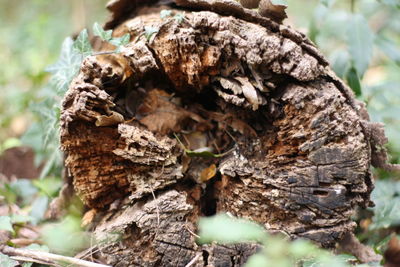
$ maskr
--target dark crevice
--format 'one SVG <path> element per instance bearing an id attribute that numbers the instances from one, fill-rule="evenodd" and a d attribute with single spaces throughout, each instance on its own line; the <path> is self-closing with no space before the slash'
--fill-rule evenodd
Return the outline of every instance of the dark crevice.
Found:
<path id="1" fill-rule="evenodd" d="M 203 216 L 211 216 L 216 214 L 217 208 L 217 204 L 216 191 L 214 186 L 217 179 L 213 178 L 207 185 L 204 193 L 200 200 L 200 202 L 201 212 Z"/>
<path id="2" fill-rule="evenodd" d="M 204 266 L 208 266 L 208 262 L 209 254 L 206 250 L 202 250 L 202 254 L 204 265 Z"/>

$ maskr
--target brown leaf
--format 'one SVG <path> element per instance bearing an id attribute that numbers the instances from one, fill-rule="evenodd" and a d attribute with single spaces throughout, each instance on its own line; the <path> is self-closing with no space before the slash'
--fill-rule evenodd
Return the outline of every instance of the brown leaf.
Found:
<path id="1" fill-rule="evenodd" d="M 259 106 L 260 102 L 258 95 L 256 90 L 250 82 L 247 77 L 235 77 L 235 79 L 239 81 L 241 83 L 244 96 L 249 101 L 252 106 L 253 111 L 254 110 L 257 110 Z"/>
<path id="2" fill-rule="evenodd" d="M 18 236 L 19 238 L 35 240 L 39 238 L 39 233 L 37 229 L 31 226 L 27 226 L 25 227 L 21 227 L 18 231 Z"/>
<path id="3" fill-rule="evenodd" d="M 210 166 L 204 169 L 203 170 L 200 175 L 200 180 L 203 182 L 205 182 L 209 180 L 215 176 L 217 169 L 215 164 L 211 164 Z"/>
<path id="4" fill-rule="evenodd" d="M 196 114 L 186 110 L 173 103 L 171 100 L 171 95 L 160 89 L 152 89 L 144 99 L 142 104 L 138 107 L 137 114 L 140 122 L 147 127 L 150 131 L 165 134 L 173 132 L 180 132 L 183 126 L 190 120 L 198 122 L 205 122 L 202 118 Z"/>
<path id="5" fill-rule="evenodd" d="M 118 124 L 124 122 L 124 117 L 120 114 L 114 111 L 111 111 L 111 115 L 108 116 L 104 115 L 100 115 L 95 119 L 97 119 L 95 123 L 96 126 L 109 126 Z"/>
<path id="6" fill-rule="evenodd" d="M 400 266 L 400 241 L 394 234 L 388 243 L 388 247 L 384 254 L 385 264 L 384 266 L 387 267 L 391 267 Z"/>
<path id="7" fill-rule="evenodd" d="M 196 131 L 183 135 L 185 141 L 188 143 L 186 148 L 190 150 L 195 150 L 200 148 L 207 147 L 207 140 L 208 142 L 207 134 L 202 132 Z"/>
<path id="8" fill-rule="evenodd" d="M 34 243 L 39 243 L 35 240 L 24 238 L 13 238 L 15 239 L 11 239 L 10 242 L 12 242 L 15 246 L 20 247 L 25 247 L 30 245 Z"/>
<path id="9" fill-rule="evenodd" d="M 92 223 L 97 213 L 97 209 L 91 209 L 85 213 L 81 221 L 81 227 L 85 227 Z"/>
<path id="10" fill-rule="evenodd" d="M 237 118 L 235 118 L 233 114 L 223 114 L 216 112 L 209 112 L 208 114 L 211 119 L 228 126 L 246 136 L 251 136 L 256 137 L 257 135 L 256 131 L 249 125 L 244 121 Z"/>
<path id="11" fill-rule="evenodd" d="M 0 230 L 0 244 L 4 244 L 9 241 L 9 240 L 11 236 L 11 235 L 10 231 L 2 230 Z"/>

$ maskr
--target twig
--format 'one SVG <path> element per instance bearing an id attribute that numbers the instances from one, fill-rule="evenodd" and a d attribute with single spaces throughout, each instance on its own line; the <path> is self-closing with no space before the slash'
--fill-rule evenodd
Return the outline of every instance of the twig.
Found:
<path id="1" fill-rule="evenodd" d="M 160 224 L 160 213 L 159 208 L 157 203 L 156 204 L 157 223 L 158 228 Z M 154 190 L 153 190 L 151 185 L 149 185 L 151 192 L 153 198 L 156 203 L 156 197 L 154 193 Z"/>
<path id="2" fill-rule="evenodd" d="M 195 237 L 198 238 L 200 238 L 200 236 L 195 233 L 191 230 L 189 228 L 186 223 L 184 226 L 187 231 Z"/>
<path id="3" fill-rule="evenodd" d="M 84 267 L 112 267 L 108 265 L 99 264 L 71 257 L 63 256 L 51 253 L 44 252 L 40 251 L 20 249 L 7 246 L 0 246 L 0 252 L 10 256 L 16 256 L 16 258 L 22 258 L 27 261 L 41 263 L 46 262 L 46 264 L 58 267 L 67 264 Z"/>
<path id="4" fill-rule="evenodd" d="M 196 264 L 196 262 L 202 254 L 200 253 L 199 253 L 186 265 L 185 266 L 185 267 L 189 267 L 193 265 L 195 262 Z"/>
<path id="5" fill-rule="evenodd" d="M 43 260 L 28 258 L 29 257 L 15 256 L 10 256 L 10 258 L 17 261 L 26 262 L 30 262 L 37 263 L 45 265 L 49 265 L 52 264 L 48 262 Z M 56 264 L 53 266 L 59 267 L 63 267 L 62 265 Z"/>

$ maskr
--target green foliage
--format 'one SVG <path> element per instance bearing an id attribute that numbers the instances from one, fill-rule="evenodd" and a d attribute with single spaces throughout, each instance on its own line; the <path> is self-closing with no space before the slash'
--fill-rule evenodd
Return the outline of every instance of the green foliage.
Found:
<path id="1" fill-rule="evenodd" d="M 346 79 L 350 88 L 352 88 L 356 96 L 361 96 L 361 84 L 360 79 L 358 75 L 357 70 L 353 67 L 351 67 L 348 71 L 346 75 Z"/>
<path id="2" fill-rule="evenodd" d="M 288 4 L 289 3 L 285 0 L 272 0 L 271 3 L 275 5 L 283 5 L 287 6 Z"/>
<path id="3" fill-rule="evenodd" d="M 275 266 L 283 267 L 302 266 L 318 266 L 323 267 L 332 266 L 339 267 L 337 266 L 350 267 L 349 260 L 354 260 L 354 257 L 350 257 L 346 255 L 334 255 L 325 250 L 319 248 L 315 245 L 308 241 L 300 239 L 292 242 L 287 241 L 281 236 L 276 235 L 272 236 L 267 233 L 262 226 L 258 225 L 253 222 L 247 220 L 230 217 L 224 214 L 220 214 L 212 217 L 201 218 L 199 222 L 199 243 L 210 243 L 214 241 L 223 244 L 246 242 L 259 242 L 263 247 L 259 252 L 251 256 L 244 267 Z"/>
<path id="4" fill-rule="evenodd" d="M 11 138 L 6 139 L 1 145 L 0 143 L 0 155 L 6 150 L 11 148 L 20 146 L 22 144 L 20 140 L 16 138 L 11 137 Z"/>
<path id="5" fill-rule="evenodd" d="M 400 181 L 384 180 L 377 180 L 375 188 L 371 195 L 371 199 L 375 202 L 375 207 L 370 209 L 374 212 L 374 216 L 372 218 L 372 222 L 370 225 L 370 230 L 374 230 L 382 228 L 386 229 L 387 228 L 400 225 Z"/>
<path id="6" fill-rule="evenodd" d="M 179 24 L 182 23 L 185 18 L 185 12 L 181 12 L 183 13 L 178 13 L 173 17 Z"/>
<path id="7" fill-rule="evenodd" d="M 0 266 L 5 267 L 14 267 L 19 265 L 20 264 L 16 261 L 12 259 L 8 256 L 1 253 L 0 254 Z"/>
<path id="8" fill-rule="evenodd" d="M 96 22 L 93 26 L 93 33 L 95 36 L 99 36 L 102 40 L 106 41 L 110 41 L 112 38 L 112 30 L 109 30 L 105 31 L 100 24 Z"/>
<path id="9" fill-rule="evenodd" d="M 147 41 L 150 41 L 151 37 L 155 34 L 158 33 L 159 29 L 156 27 L 149 26 L 145 26 L 144 28 L 145 32 L 144 30 L 144 35 Z"/>
<path id="10" fill-rule="evenodd" d="M 400 2 L 397 0 L 379 0 L 383 3 L 387 5 L 392 6 L 398 8 L 400 8 Z"/>
<path id="11" fill-rule="evenodd" d="M 350 18 L 349 26 L 347 32 L 347 43 L 352 60 L 354 68 L 360 77 L 362 77 L 369 66 L 372 55 L 373 39 L 373 34 L 371 30 L 368 25 L 368 21 L 360 14 L 353 14 Z"/>
<path id="12" fill-rule="evenodd" d="M 236 219 L 228 216 L 224 214 L 218 216 L 202 218 L 199 222 L 199 233 L 200 237 L 199 242 L 202 243 L 208 243 L 214 241 L 222 243 L 235 243 L 253 241 L 257 241 L 261 242 L 265 235 L 265 230 L 260 226 L 254 223 L 247 220 L 241 219 Z"/>
<path id="13" fill-rule="evenodd" d="M 80 218 L 78 217 L 69 215 L 60 222 L 45 225 L 42 232 L 42 237 L 45 244 L 50 247 L 52 251 L 66 255 L 73 255 L 79 251 L 83 248 L 88 246 L 90 242 L 90 237 L 88 233 L 82 231 L 80 224 Z"/>
<path id="14" fill-rule="evenodd" d="M 399 47 L 395 44 L 395 42 L 383 36 L 379 36 L 379 34 L 375 39 L 375 43 L 379 48 L 381 50 L 392 60 L 398 65 L 400 66 L 400 51 Z"/>
<path id="15" fill-rule="evenodd" d="M 160 16 L 163 20 L 164 19 L 168 17 L 172 16 L 172 11 L 170 10 L 161 10 L 160 12 Z"/>
<path id="16" fill-rule="evenodd" d="M 121 37 L 113 37 L 112 35 L 113 31 L 112 30 L 108 30 L 106 31 L 96 22 L 93 27 L 93 32 L 95 36 L 99 36 L 102 40 L 108 42 L 117 47 L 115 51 L 115 52 L 119 52 L 120 51 L 120 47 L 128 44 L 130 40 L 130 35 L 126 34 Z"/>
<path id="17" fill-rule="evenodd" d="M 14 230 L 12 226 L 11 219 L 9 216 L 0 216 L 0 230 L 3 230 L 8 231 L 14 233 Z"/>

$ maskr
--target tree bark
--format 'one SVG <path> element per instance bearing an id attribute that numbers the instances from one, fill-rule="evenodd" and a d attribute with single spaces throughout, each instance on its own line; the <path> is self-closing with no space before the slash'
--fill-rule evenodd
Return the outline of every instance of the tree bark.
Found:
<path id="1" fill-rule="evenodd" d="M 199 217 L 225 212 L 262 223 L 268 231 L 281 231 L 293 238 L 304 237 L 330 248 L 356 225 L 350 218 L 357 206 L 365 207 L 371 204 L 369 196 L 373 186 L 370 169 L 372 155 L 371 146 L 382 145 L 386 140 L 370 133 L 379 131 L 380 125 L 370 124 L 363 104 L 356 101 L 352 92 L 330 69 L 327 61 L 305 35 L 242 7 L 236 1 L 188 0 L 163 1 L 111 1 L 109 7 L 113 16 L 106 26 L 113 29 L 116 37 L 130 32 L 131 42 L 120 53 L 92 56 L 85 59 L 78 77 L 74 80 L 64 98 L 61 117 L 61 145 L 66 154 L 65 163 L 73 180 L 74 188 L 86 205 L 96 211 L 92 221 L 94 234 L 100 241 L 101 252 L 97 256 L 112 266 L 184 266 L 191 262 L 192 266 L 241 266 L 259 245 L 253 244 L 200 246 L 196 244 L 196 223 Z M 172 16 L 162 17 L 159 12 L 164 9 L 172 10 Z M 100 51 L 111 50 L 110 44 L 101 43 L 98 47 Z M 146 28 L 150 26 L 159 30 L 149 37 Z"/>

